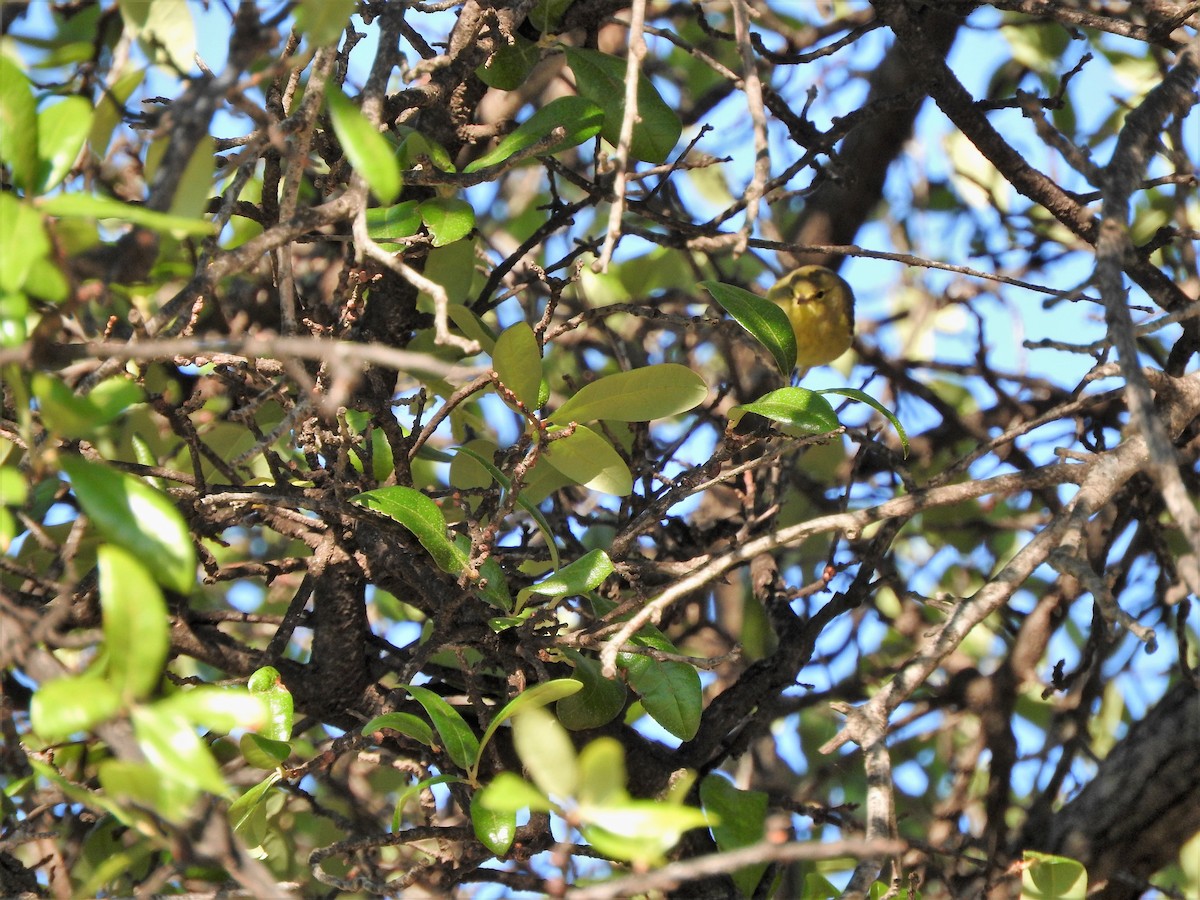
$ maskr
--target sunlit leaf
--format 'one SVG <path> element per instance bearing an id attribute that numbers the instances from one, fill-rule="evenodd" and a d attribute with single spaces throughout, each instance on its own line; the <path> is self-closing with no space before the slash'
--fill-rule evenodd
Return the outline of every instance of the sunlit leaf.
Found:
<path id="1" fill-rule="evenodd" d="M 605 114 L 600 106 L 590 100 L 575 95 L 555 99 L 538 110 L 515 130 L 503 138 L 493 150 L 475 160 L 464 168 L 464 173 L 471 173 L 501 163 L 510 157 L 533 146 L 559 129 L 562 136 L 542 150 L 540 155 L 551 155 L 578 145 L 600 133 Z"/>
<path id="2" fill-rule="evenodd" d="M 334 131 L 352 167 L 359 173 L 375 195 L 385 204 L 391 204 L 400 192 L 402 185 L 400 168 L 391 144 L 346 96 L 333 83 L 326 86 L 327 102 Z"/>
<path id="3" fill-rule="evenodd" d="M 706 280 L 700 284 L 729 315 L 767 349 L 781 372 L 787 374 L 795 367 L 796 355 L 796 339 L 787 313 L 775 303 L 738 287 Z"/>
<path id="4" fill-rule="evenodd" d="M 548 421 L 564 424 L 574 421 L 583 423 L 599 419 L 629 422 L 641 422 L 679 414 L 695 407 L 707 397 L 708 389 L 703 379 L 689 367 L 668 362 L 605 376 L 583 387 L 548 417 Z"/>

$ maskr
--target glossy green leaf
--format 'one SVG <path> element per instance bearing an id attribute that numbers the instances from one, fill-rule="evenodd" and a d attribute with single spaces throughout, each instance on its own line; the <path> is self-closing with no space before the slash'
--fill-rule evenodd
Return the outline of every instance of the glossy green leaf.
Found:
<path id="1" fill-rule="evenodd" d="M 478 755 L 479 743 L 474 734 L 458 712 L 437 694 L 423 687 L 411 685 L 400 686 L 405 690 L 425 709 L 438 733 L 447 754 L 453 762 L 461 768 L 468 769 L 473 765 Z"/>
<path id="2" fill-rule="evenodd" d="M 699 794 L 704 810 L 715 815 L 718 823 L 711 826 L 713 836 L 719 850 L 724 852 L 755 845 L 763 840 L 765 833 L 765 822 L 768 810 L 768 795 L 760 791 L 739 790 L 725 778 L 711 773 L 701 781 Z M 752 896 L 767 869 L 766 862 L 738 870 L 731 875 L 738 889 L 746 896 Z"/>
<path id="3" fill-rule="evenodd" d="M 543 812 L 547 812 L 553 809 L 553 805 L 545 794 L 513 772 L 501 772 L 478 795 L 480 806 L 494 811 L 515 813 L 525 809 Z"/>
<path id="4" fill-rule="evenodd" d="M 380 715 L 369 721 L 361 730 L 362 735 L 369 736 L 384 729 L 391 729 L 412 738 L 425 745 L 431 747 L 435 744 L 433 732 L 428 724 L 416 716 L 408 713 L 394 712 Z"/>
<path id="5" fill-rule="evenodd" d="M 265 738 L 282 742 L 290 740 L 292 734 L 294 711 L 294 703 L 292 695 L 283 683 L 280 671 L 268 665 L 255 671 L 248 680 L 247 689 L 251 695 L 259 698 L 266 704 L 267 716 L 265 722 L 256 730 Z"/>
<path id="6" fill-rule="evenodd" d="M 492 353 L 493 365 L 502 384 L 530 411 L 536 410 L 543 373 L 541 349 L 531 327 L 524 321 L 514 324 L 503 331 L 497 339 Z"/>
<path id="7" fill-rule="evenodd" d="M 516 811 L 498 811 L 487 808 L 480 800 L 480 793 L 476 793 L 472 799 L 470 813 L 473 829 L 476 836 L 494 855 L 499 856 L 506 855 L 511 848 L 516 836 Z"/>
<path id="8" fill-rule="evenodd" d="M 416 234 L 420 229 L 422 222 L 418 201 L 410 200 L 392 206 L 372 208 L 365 211 L 369 237 L 380 242 L 397 242 Z"/>
<path id="9" fill-rule="evenodd" d="M 357 7 L 357 0 L 300 0 L 295 12 L 297 28 L 305 34 L 311 46 L 320 47 L 336 43 L 343 33 Z"/>
<path id="10" fill-rule="evenodd" d="M 608 375 L 586 385 L 548 417 L 548 421 L 564 425 L 572 421 L 583 423 L 599 419 L 628 422 L 642 422 L 678 414 L 694 408 L 707 397 L 708 389 L 703 379 L 688 367 L 673 363 L 665 363 Z"/>
<path id="11" fill-rule="evenodd" d="M 796 339 L 787 313 L 778 305 L 741 288 L 712 281 L 699 283 L 730 316 L 769 351 L 780 371 L 786 375 L 795 367 L 796 355 Z"/>
<path id="12" fill-rule="evenodd" d="M 578 786 L 578 762 L 573 745 L 565 729 L 544 708 L 534 707 L 523 711 L 513 719 L 513 740 L 518 755 L 536 786 L 549 797 L 566 798 L 574 795 Z"/>
<path id="13" fill-rule="evenodd" d="M 81 150 L 91 128 L 94 113 L 91 105 L 84 97 L 70 96 L 43 109 L 38 116 L 38 174 L 36 190 L 39 194 L 47 192 L 60 184 L 71 169 Z"/>
<path id="14" fill-rule="evenodd" d="M 420 203 L 419 212 L 421 219 L 428 229 L 434 248 L 451 244 L 467 236 L 475 226 L 475 213 L 470 204 L 463 200 L 456 198 L 435 197 Z"/>
<path id="15" fill-rule="evenodd" d="M 393 486 L 364 492 L 352 497 L 352 501 L 394 519 L 414 534 L 417 539 L 442 570 L 451 574 L 459 574 L 467 563 L 469 557 L 448 538 L 445 518 L 435 502 L 417 490 L 402 486 Z"/>
<path id="16" fill-rule="evenodd" d="M 126 701 L 139 700 L 149 695 L 158 684 L 169 649 L 169 630 L 168 611 L 158 586 L 137 557 L 115 545 L 103 545 L 97 553 L 99 591 L 106 648 L 108 652 L 108 674 L 112 684 Z"/>
<path id="17" fill-rule="evenodd" d="M 626 61 L 595 50 L 567 47 L 565 51 L 580 94 L 604 109 L 604 124 L 601 133 L 614 147 L 619 139 L 624 109 Z M 630 149 L 634 158 L 653 163 L 664 163 L 677 143 L 682 131 L 682 124 L 677 114 L 664 101 L 646 75 L 642 73 L 637 86 L 637 115 L 641 122 L 635 122 Z"/>
<path id="18" fill-rule="evenodd" d="M 244 732 L 239 739 L 239 749 L 247 764 L 255 768 L 267 770 L 275 770 L 288 759 L 291 754 L 291 746 L 286 742 L 269 739 L 251 732 Z"/>
<path id="19" fill-rule="evenodd" d="M 399 194 L 402 186 L 400 167 L 391 144 L 346 96 L 333 83 L 326 86 L 327 102 L 334 131 L 352 167 L 358 172 L 375 195 L 385 204 L 391 204 Z"/>
<path id="20" fill-rule="evenodd" d="M 526 79 L 540 59 L 541 49 L 536 43 L 518 35 L 511 35 L 512 43 L 501 42 L 488 61 L 476 68 L 475 73 L 486 85 L 502 90 L 511 91 L 520 86 Z"/>
<path id="21" fill-rule="evenodd" d="M 158 231 L 200 236 L 212 234 L 213 224 L 207 220 L 190 218 L 157 212 L 144 206 L 125 203 L 115 199 L 78 193 L 67 193 L 37 200 L 37 207 L 46 214 L 65 218 L 112 219 Z"/>
<path id="22" fill-rule="evenodd" d="M 632 490 L 632 476 L 625 462 L 606 440 L 586 426 L 576 425 L 572 435 L 555 440 L 548 445 L 543 457 L 546 463 L 575 482 L 595 490 L 619 496 L 627 496 Z"/>
<path id="23" fill-rule="evenodd" d="M 493 717 L 480 743 L 478 753 L 472 769 L 472 775 L 476 772 L 484 749 L 498 728 L 512 717 L 533 709 L 539 709 L 576 693 L 582 688 L 582 684 L 574 679 L 555 679 L 534 685 L 511 700 Z"/>
<path id="24" fill-rule="evenodd" d="M 852 388 L 830 388 L 817 391 L 818 394 L 835 394 L 848 397 L 863 403 L 874 409 L 886 418 L 896 429 L 902 445 L 905 455 L 907 455 L 909 446 L 906 432 L 897 416 L 874 398 L 860 390 Z"/>
<path id="25" fill-rule="evenodd" d="M 87 731 L 96 725 L 114 717 L 122 708 L 122 698 L 119 690 L 106 680 L 92 675 L 57 679 L 42 684 L 33 695 L 30 708 L 31 725 L 35 733 L 47 741 L 65 740 L 73 734 Z"/>
<path id="26" fill-rule="evenodd" d="M 195 582 L 196 555 L 187 526 L 179 512 L 167 497 L 140 479 L 102 464 L 91 462 L 75 456 L 62 455 L 61 466 L 70 477 L 73 492 L 94 526 L 104 537 L 138 557 L 161 584 L 181 594 L 189 594 Z"/>
<path id="27" fill-rule="evenodd" d="M 604 118 L 604 112 L 599 105 L 586 98 L 577 96 L 565 96 L 553 100 L 537 111 L 525 122 L 501 140 L 495 148 L 464 167 L 464 172 L 470 173 L 499 164 L 550 136 L 556 128 L 561 130 L 561 136 L 538 155 L 551 155 L 578 145 L 600 133 Z"/>
<path id="28" fill-rule="evenodd" d="M 841 425 L 831 405 L 816 392 L 797 387 L 787 387 L 770 392 L 753 402 L 734 407 L 730 411 L 730 420 L 734 425 L 747 413 L 757 414 L 780 424 L 782 431 L 797 437 L 815 436 L 836 431 Z"/>
<path id="29" fill-rule="evenodd" d="M 431 164 L 441 171 L 454 173 L 456 169 L 447 150 L 439 143 L 427 135 L 413 128 L 397 124 L 393 130 L 402 137 L 398 153 L 398 157 L 403 168 L 427 167 Z"/>
<path id="30" fill-rule="evenodd" d="M 612 561 L 602 549 L 596 549 L 589 552 L 579 559 L 563 567 L 541 581 L 520 591 L 517 598 L 517 610 L 521 609 L 534 594 L 553 599 L 580 595 L 599 586 L 614 571 Z"/>
<path id="31" fill-rule="evenodd" d="M 213 756 L 196 732 L 194 725 L 182 717 L 164 712 L 155 706 L 134 708 L 131 714 L 135 733 L 139 746 L 149 762 L 165 777 L 217 795 L 224 795 L 227 789 Z"/>
<path id="32" fill-rule="evenodd" d="M 38 168 L 38 120 L 35 100 L 29 80 L 14 61 L 8 56 L 0 54 L 0 162 L 8 166 L 12 174 L 13 182 L 27 191 L 32 190 L 36 180 Z"/>
<path id="33" fill-rule="evenodd" d="M 624 707 L 628 692 L 623 682 L 603 677 L 600 662 L 569 648 L 563 651 L 575 668 L 573 677 L 583 685 L 582 690 L 572 696 L 562 699 L 556 704 L 555 713 L 561 724 L 569 730 L 576 731 L 600 727 L 610 722 L 618 716 Z"/>
<path id="34" fill-rule="evenodd" d="M 698 730 L 702 711 L 702 688 L 698 674 L 692 666 L 679 662 L 653 660 L 645 656 L 631 654 L 626 666 L 630 686 L 640 697 L 646 712 L 668 732 L 683 741 L 691 740 Z"/>
<path id="35" fill-rule="evenodd" d="M 1085 867 L 1076 860 L 1027 850 L 1022 858 L 1027 865 L 1022 871 L 1021 900 L 1084 900 L 1088 893 L 1088 881 Z"/>

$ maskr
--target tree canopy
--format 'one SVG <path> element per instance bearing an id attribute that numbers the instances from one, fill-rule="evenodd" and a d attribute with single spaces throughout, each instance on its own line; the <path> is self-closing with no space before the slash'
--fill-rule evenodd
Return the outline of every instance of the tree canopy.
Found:
<path id="1" fill-rule="evenodd" d="M 57 896 L 169 894 L 620 897 L 1186 897 L 1200 893 L 1200 634 L 1200 340 L 1196 115 L 1200 16 L 1188 2 L 633 2 L 111 0 L 0 5 L 0 728 L 0 893 Z M 855 343 L 828 367 L 792 372 L 808 326 L 765 298 L 774 280 L 803 264 L 835 269 L 857 294 Z"/>

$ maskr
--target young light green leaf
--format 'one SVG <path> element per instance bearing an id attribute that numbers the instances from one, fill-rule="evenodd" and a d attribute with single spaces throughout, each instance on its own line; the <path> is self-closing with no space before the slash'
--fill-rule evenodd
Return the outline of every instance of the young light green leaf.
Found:
<path id="1" fill-rule="evenodd" d="M 23 187 L 27 192 L 33 190 L 38 170 L 38 120 L 35 100 L 29 80 L 12 59 L 0 53 L 0 163 L 6 164 L 11 171 L 14 184 Z"/>
<path id="2" fill-rule="evenodd" d="M 627 777 L 624 749 L 615 738 L 602 737 L 589 742 L 579 753 L 579 779 L 578 800 L 581 806 L 597 806 L 625 802 L 630 798 L 626 789 Z"/>
<path id="3" fill-rule="evenodd" d="M 425 745 L 432 747 L 434 743 L 434 736 L 431 727 L 417 716 L 408 713 L 394 712 L 380 715 L 371 720 L 360 730 L 364 736 L 369 736 L 386 728 L 393 730 L 412 738 Z"/>
<path id="4" fill-rule="evenodd" d="M 464 167 L 464 172 L 469 173 L 500 164 L 512 156 L 536 144 L 553 133 L 556 128 L 561 129 L 563 135 L 539 154 L 549 156 L 578 145 L 600 133 L 604 118 L 604 111 L 595 103 L 583 97 L 566 96 L 555 99 L 537 111 L 514 131 L 503 138 L 495 148 Z"/>
<path id="5" fill-rule="evenodd" d="M 290 740 L 293 726 L 294 708 L 294 701 L 290 692 L 282 682 L 281 674 L 275 667 L 268 666 L 260 668 L 253 673 L 247 683 L 247 688 L 251 695 L 260 698 L 267 706 L 267 719 L 257 730 L 265 738 L 282 742 Z"/>
<path id="6" fill-rule="evenodd" d="M 599 586 L 613 572 L 613 565 L 607 554 L 601 549 L 594 549 L 576 561 L 560 569 L 542 581 L 521 590 L 517 598 L 517 611 L 521 609 L 533 594 L 555 599 L 582 594 Z"/>
<path id="7" fill-rule="evenodd" d="M 135 556 L 117 546 L 107 544 L 100 547 L 97 554 L 99 592 L 110 680 L 126 702 L 143 699 L 151 693 L 162 677 L 162 667 L 169 649 L 169 625 L 167 608 L 157 584 Z"/>
<path id="8" fill-rule="evenodd" d="M 162 213 L 134 204 L 124 203 L 115 199 L 77 193 L 68 193 L 38 199 L 35 204 L 43 212 L 49 215 L 67 218 L 112 219 L 158 231 L 200 236 L 211 234 L 213 230 L 213 223 L 202 219 L 194 219 Z"/>
<path id="9" fill-rule="evenodd" d="M 541 349 L 531 327 L 521 320 L 503 331 L 497 339 L 492 354 L 494 367 L 501 381 L 530 412 L 536 409 L 543 372 Z"/>
<path id="10" fill-rule="evenodd" d="M 478 755 L 479 742 L 460 714 L 441 697 L 428 689 L 412 685 L 400 686 L 420 703 L 429 716 L 441 739 L 447 754 L 454 763 L 463 769 L 469 769 L 474 763 Z"/>
<path id="11" fill-rule="evenodd" d="M 619 139 L 624 109 L 626 61 L 595 50 L 567 47 L 565 51 L 580 94 L 604 109 L 604 124 L 601 133 L 614 147 Z M 665 162 L 678 141 L 682 131 L 682 124 L 677 114 L 663 100 L 644 72 L 637 84 L 637 112 L 640 122 L 635 122 L 630 151 L 635 158 L 656 164 Z"/>
<path id="12" fill-rule="evenodd" d="M 152 810 L 169 822 L 179 826 L 187 819 L 199 792 L 195 787 L 164 777 L 149 764 L 123 761 L 109 758 L 102 761 L 97 768 L 98 779 L 103 792 L 127 808 L 133 804 Z M 137 854 L 130 852 L 110 855 L 86 883 L 80 886 L 79 896 L 102 896 L 104 892 L 88 888 L 89 883 L 95 887 L 109 882 L 121 871 L 125 871 Z M 107 877 L 101 874 L 110 864 L 115 868 Z"/>
<path id="13" fill-rule="evenodd" d="M 195 727 L 206 730 L 226 733 L 239 729 L 260 730 L 268 724 L 268 710 L 266 702 L 262 695 L 251 693 L 240 687 L 220 687 L 213 685 L 201 685 L 172 694 L 157 702 L 154 707 L 165 715 L 176 716 L 185 720 Z"/>
<path id="14" fill-rule="evenodd" d="M 399 194 L 402 186 L 401 173 L 393 148 L 385 137 L 365 118 L 357 107 L 333 83 L 326 86 L 328 107 L 334 132 L 354 170 L 359 173 L 375 195 L 385 204 L 391 204 Z"/>
<path id="15" fill-rule="evenodd" d="M 170 65 L 182 73 L 189 73 L 194 67 L 195 41 L 195 24 L 186 0 L 119 0 L 118 4 L 122 17 L 148 57 L 157 64 Z"/>
<path id="16" fill-rule="evenodd" d="M 470 233 L 475 226 L 475 213 L 470 204 L 463 199 L 436 197 L 419 203 L 419 213 L 429 232 L 434 247 L 441 247 L 460 240 Z"/>
<path id="17" fill-rule="evenodd" d="M 624 707 L 628 692 L 623 682 L 604 678 L 600 662 L 567 647 L 563 652 L 575 667 L 574 678 L 582 684 L 582 690 L 557 702 L 555 712 L 558 719 L 568 730 L 577 731 L 601 727 L 616 718 Z"/>
<path id="18" fill-rule="evenodd" d="M 702 688 L 698 674 L 692 666 L 679 662 L 653 660 L 645 656 L 631 654 L 625 667 L 631 688 L 638 694 L 647 713 L 668 732 L 683 741 L 691 740 L 698 730 L 702 709 Z"/>
<path id="19" fill-rule="evenodd" d="M 94 113 L 91 105 L 84 97 L 70 96 L 42 110 L 38 116 L 38 176 L 35 190 L 39 194 L 46 193 L 61 183 L 75 162 L 91 128 Z"/>
<path id="20" fill-rule="evenodd" d="M 473 829 L 478 839 L 496 856 L 504 856 L 511 848 L 516 836 L 516 811 L 498 811 L 487 808 L 480 800 L 481 792 L 477 792 L 472 798 L 470 813 Z"/>
<path id="21" fill-rule="evenodd" d="M 688 367 L 673 363 L 665 363 L 608 375 L 586 385 L 548 417 L 548 421 L 564 425 L 572 421 L 583 423 L 599 419 L 630 422 L 640 422 L 675 415 L 692 409 L 706 398 L 708 389 L 703 379 Z"/>
<path id="22" fill-rule="evenodd" d="M 508 812 L 515 813 L 525 809 L 547 813 L 553 809 L 553 805 L 547 796 L 515 773 L 505 771 L 498 774 L 495 779 L 479 793 L 479 803 L 484 808 L 499 812 Z"/>
<path id="23" fill-rule="evenodd" d="M 12 321 L 18 316 L 22 329 L 29 309 L 28 298 L 16 293 L 26 285 L 37 262 L 44 259 L 50 248 L 50 243 L 45 231 L 42 217 L 30 204 L 17 199 L 11 192 L 0 192 L 0 291 L 20 301 L 11 300 L 6 303 L 8 315 L 13 317 Z"/>
<path id="24" fill-rule="evenodd" d="M 85 675 L 77 677 L 61 678 L 42 684 L 33 695 L 30 708 L 30 718 L 33 731 L 46 741 L 64 740 L 77 732 L 84 732 L 116 715 L 122 707 L 122 695 L 110 682 L 93 675 Z"/>
<path id="25" fill-rule="evenodd" d="M 336 43 L 349 23 L 350 16 L 354 13 L 357 6 L 357 0 L 301 0 L 295 11 L 296 27 L 304 33 L 312 47 L 320 47 Z"/>
<path id="26" fill-rule="evenodd" d="M 1022 873 L 1021 900 L 1084 900 L 1088 892 L 1088 879 L 1084 866 L 1076 860 L 1027 850 L 1023 858 L 1027 866 Z"/>
<path id="27" fill-rule="evenodd" d="M 804 437 L 830 433 L 841 427 L 832 406 L 817 393 L 803 388 L 788 387 L 773 391 L 750 403 L 734 407 L 730 411 L 730 422 L 736 425 L 745 413 L 754 413 L 781 424 L 783 432 L 799 437 Z"/>
<path id="28" fill-rule="evenodd" d="M 255 768 L 267 770 L 274 770 L 287 760 L 291 753 L 291 747 L 288 742 L 273 740 L 251 732 L 244 732 L 239 739 L 239 748 L 247 764 Z"/>
<path id="29" fill-rule="evenodd" d="M 165 777 L 220 796 L 227 792 L 227 787 L 214 759 L 207 747 L 197 734 L 194 725 L 180 716 L 162 712 L 157 706 L 135 707 L 131 713 L 135 733 L 138 743 L 148 762 Z"/>
<path id="30" fill-rule="evenodd" d="M 513 721 L 513 739 L 517 753 L 536 786 L 548 796 L 560 798 L 573 797 L 578 786 L 578 762 L 573 745 L 567 733 L 551 714 L 539 706 L 522 711 Z"/>
<path id="31" fill-rule="evenodd" d="M 70 478 L 73 492 L 94 526 L 105 538 L 127 550 L 142 561 L 159 583 L 181 594 L 190 594 L 195 582 L 196 555 L 187 526 L 179 512 L 167 497 L 140 479 L 102 464 L 88 461 L 76 456 L 62 455 L 60 464 Z"/>
<path id="32" fill-rule="evenodd" d="M 274 771 L 264 779 L 229 805 L 228 818 L 234 829 L 251 847 L 259 846 L 265 834 L 255 832 L 251 825 L 251 815 L 257 809 L 270 789 L 282 776 L 278 771 Z M 265 816 L 261 824 L 265 827 Z"/>
<path id="33" fill-rule="evenodd" d="M 578 484 L 617 496 L 627 496 L 632 490 L 632 476 L 627 466 L 620 456 L 604 438 L 582 425 L 576 425 L 573 434 L 550 443 L 543 457 L 546 463 Z"/>
<path id="34" fill-rule="evenodd" d="M 403 486 L 393 486 L 364 492 L 349 499 L 354 502 L 394 519 L 414 534 L 422 545 L 442 570 L 451 574 L 459 574 L 468 561 L 467 555 L 448 538 L 445 518 L 435 502 L 419 491 Z"/>
<path id="35" fill-rule="evenodd" d="M 782 373 L 789 374 L 795 366 L 797 352 L 795 336 L 787 313 L 778 305 L 741 288 L 712 281 L 699 283 L 731 317 L 768 350 Z"/>
<path id="36" fill-rule="evenodd" d="M 909 446 L 906 432 L 898 418 L 894 413 L 882 405 L 879 401 L 862 391 L 854 388 L 830 388 L 817 391 L 818 395 L 831 393 L 845 396 L 863 403 L 876 410 L 888 420 L 896 429 L 906 457 Z"/>

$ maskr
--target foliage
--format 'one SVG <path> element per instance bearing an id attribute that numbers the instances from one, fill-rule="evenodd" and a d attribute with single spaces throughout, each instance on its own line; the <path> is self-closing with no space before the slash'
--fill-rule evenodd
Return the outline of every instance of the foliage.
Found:
<path id="1" fill-rule="evenodd" d="M 1196 867 L 1178 859 L 1200 828 L 1195 745 L 1200 423 L 1195 96 L 1200 54 L 1195 10 L 1166 3 L 1115 13 L 1110 5 L 749 2 L 639 6 L 547 0 L 525 5 L 306 1 L 278 5 L 119 1 L 3 6 L 0 48 L 0 586 L 3 754 L 0 894 L 249 893 L 469 893 L 473 887 L 599 897 L 679 890 L 688 896 L 1085 896 L 1090 889 L 1198 891 Z M 858 295 L 859 334 L 849 356 L 789 383 L 798 345 L 787 315 L 763 296 L 781 271 L 809 263 L 839 269 Z"/>

